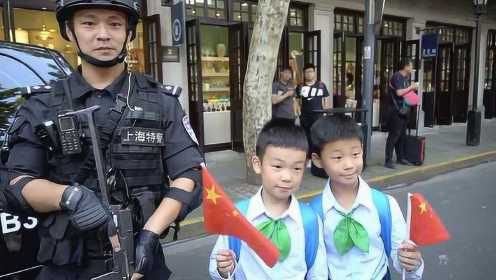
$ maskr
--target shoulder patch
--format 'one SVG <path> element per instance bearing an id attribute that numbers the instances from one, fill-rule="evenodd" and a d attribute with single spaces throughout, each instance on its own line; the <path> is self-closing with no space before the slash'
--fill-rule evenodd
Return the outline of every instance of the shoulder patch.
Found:
<path id="1" fill-rule="evenodd" d="M 183 124 L 184 127 L 186 131 L 190 137 L 192 141 L 199 145 L 199 143 L 194 131 L 190 123 L 189 116 L 185 115 L 182 120 Z"/>
<path id="2" fill-rule="evenodd" d="M 178 86 L 168 85 L 160 85 L 160 91 L 166 94 L 177 98 L 180 96 L 182 89 L 182 88 Z"/>

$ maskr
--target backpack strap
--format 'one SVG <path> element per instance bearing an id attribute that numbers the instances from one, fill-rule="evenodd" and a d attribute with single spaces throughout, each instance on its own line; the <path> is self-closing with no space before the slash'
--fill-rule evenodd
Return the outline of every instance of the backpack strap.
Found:
<path id="1" fill-rule="evenodd" d="M 322 193 L 321 193 L 316 196 L 309 202 L 309 206 L 313 209 L 315 213 L 317 213 L 320 218 L 322 221 L 324 220 L 323 207 L 322 201 L 323 197 Z"/>
<path id="2" fill-rule="evenodd" d="M 241 246 L 241 241 L 239 238 L 232 236 L 228 236 L 228 243 L 229 249 L 233 251 L 234 252 L 236 257 L 236 261 L 239 261 L 240 250 Z M 246 216 L 249 204 L 250 199 L 246 199 L 236 203 L 236 206 L 239 211 L 245 216 Z"/>
<path id="3" fill-rule="evenodd" d="M 386 253 L 389 259 L 391 255 L 391 243 L 392 221 L 390 206 L 388 196 L 384 193 L 374 188 L 371 188 L 372 197 L 374 204 L 378 211 L 381 227 L 381 238 L 383 242 Z"/>
<path id="4" fill-rule="evenodd" d="M 304 228 L 305 242 L 305 260 L 307 268 L 307 272 L 311 269 L 315 261 L 318 249 L 319 241 L 319 230 L 318 217 L 311 207 L 304 203 L 299 201 L 299 206 L 303 223 Z"/>

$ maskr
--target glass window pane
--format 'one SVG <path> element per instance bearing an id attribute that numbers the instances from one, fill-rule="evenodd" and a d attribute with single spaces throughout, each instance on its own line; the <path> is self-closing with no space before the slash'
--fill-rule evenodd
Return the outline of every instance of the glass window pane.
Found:
<path id="1" fill-rule="evenodd" d="M 18 61 L 8 57 L 0 55 L 0 62 L 2 66 L 0 70 L 0 90 L 10 89 L 18 87 L 33 85 L 31 86 L 44 84 L 38 77 L 35 73 Z M 14 75 L 11 70 L 11 69 L 17 69 Z M 44 71 L 48 71 L 49 67 Z"/>
<path id="2" fill-rule="evenodd" d="M 241 21 L 241 14 L 238 12 L 233 12 L 233 20 L 237 21 Z"/>
<path id="3" fill-rule="evenodd" d="M 36 45 L 56 50 L 62 54 L 73 67 L 78 66 L 78 59 L 77 52 L 73 45 L 64 40 L 60 35 L 59 31 L 59 27 L 55 17 L 55 13 L 51 11 L 45 11 L 21 9 L 17 8 L 13 10 L 16 28 L 15 33 L 17 42 Z"/>

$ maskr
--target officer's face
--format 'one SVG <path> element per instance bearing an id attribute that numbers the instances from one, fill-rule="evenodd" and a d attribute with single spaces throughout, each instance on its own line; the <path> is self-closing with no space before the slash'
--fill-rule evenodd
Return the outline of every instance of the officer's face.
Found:
<path id="1" fill-rule="evenodd" d="M 123 45 L 126 40 L 127 24 L 127 17 L 125 13 L 119 11 L 104 9 L 86 9 L 75 12 L 72 21 L 74 27 L 74 31 L 81 51 L 97 59 L 105 61 L 114 59 L 121 51 Z M 75 39 L 72 33 L 68 30 L 67 34 L 72 42 L 76 45 Z"/>
<path id="2" fill-rule="evenodd" d="M 298 191 L 300 185 L 303 178 L 306 162 L 306 151 L 289 148 L 282 148 L 269 145 L 266 149 L 263 158 L 254 157 L 252 162 L 254 170 L 256 173 L 261 175 L 263 187 L 264 187 L 264 198 L 269 199 L 273 202 L 278 201 L 287 201 L 291 194 Z"/>

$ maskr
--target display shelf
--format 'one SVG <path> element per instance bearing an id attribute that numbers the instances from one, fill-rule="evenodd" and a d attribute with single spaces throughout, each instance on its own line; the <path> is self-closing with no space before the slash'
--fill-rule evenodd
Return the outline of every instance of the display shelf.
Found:
<path id="1" fill-rule="evenodd" d="M 202 56 L 201 58 L 202 62 L 229 62 L 229 57 L 212 57 Z"/>
<path id="2" fill-rule="evenodd" d="M 230 88 L 226 87 L 224 88 L 211 88 L 207 90 L 208 89 L 204 89 L 203 91 L 204 93 L 215 92 L 229 92 L 230 90 Z"/>
<path id="3" fill-rule="evenodd" d="M 229 77 L 229 72 L 204 72 L 206 73 L 202 73 L 202 77 Z"/>

